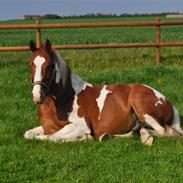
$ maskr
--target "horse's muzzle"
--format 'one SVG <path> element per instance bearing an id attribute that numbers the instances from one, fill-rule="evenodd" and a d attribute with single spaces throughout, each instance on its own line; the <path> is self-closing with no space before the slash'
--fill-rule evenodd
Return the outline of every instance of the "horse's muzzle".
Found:
<path id="1" fill-rule="evenodd" d="M 33 97 L 33 100 L 36 104 L 40 104 L 41 102 L 41 97 Z"/>
<path id="2" fill-rule="evenodd" d="M 33 85 L 32 95 L 33 93 L 33 101 L 38 104 L 39 104 L 43 103 L 45 98 L 46 98 L 47 89 L 47 85 L 44 83 L 40 81 L 36 81 L 38 82 L 35 82 L 31 85 Z"/>
<path id="3" fill-rule="evenodd" d="M 44 103 L 44 101 L 46 97 L 45 93 L 44 92 L 40 92 L 42 93 L 38 96 L 33 96 L 33 100 L 36 104 L 40 104 Z"/>

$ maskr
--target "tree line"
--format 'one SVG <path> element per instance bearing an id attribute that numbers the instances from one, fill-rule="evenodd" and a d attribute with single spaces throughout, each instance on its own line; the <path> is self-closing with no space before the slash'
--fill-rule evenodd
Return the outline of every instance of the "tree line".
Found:
<path id="1" fill-rule="evenodd" d="M 55 19 L 72 18 L 102 18 L 123 17 L 142 17 L 147 16 L 145 17 L 150 16 L 166 16 L 168 14 L 179 14 L 175 12 L 164 12 L 162 13 L 145 13 L 141 14 L 137 13 L 133 14 L 124 13 L 119 15 L 115 14 L 105 14 L 99 13 L 93 14 L 95 13 L 90 13 L 82 15 L 78 15 L 64 16 L 60 16 L 56 14 L 48 14 L 41 16 L 41 19 Z"/>

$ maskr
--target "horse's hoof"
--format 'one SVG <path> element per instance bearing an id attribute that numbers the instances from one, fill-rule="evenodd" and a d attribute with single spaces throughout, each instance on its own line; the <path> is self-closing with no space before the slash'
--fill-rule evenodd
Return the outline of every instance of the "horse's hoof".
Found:
<path id="1" fill-rule="evenodd" d="M 148 146 L 152 146 L 153 142 L 153 137 L 151 136 L 150 135 L 144 143 L 144 145 Z"/>
<path id="2" fill-rule="evenodd" d="M 24 133 L 24 138 L 27 139 L 33 139 L 34 137 L 34 132 L 33 134 L 31 130 L 29 130 Z"/>

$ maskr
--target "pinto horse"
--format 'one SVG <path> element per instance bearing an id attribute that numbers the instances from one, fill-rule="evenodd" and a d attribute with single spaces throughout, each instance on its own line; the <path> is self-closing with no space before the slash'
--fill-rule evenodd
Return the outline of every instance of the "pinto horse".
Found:
<path id="1" fill-rule="evenodd" d="M 55 141 L 72 141 L 95 138 L 101 140 L 110 135 L 112 137 L 121 137 L 132 136 L 137 133 L 139 134 L 143 144 L 152 145 L 154 135 L 163 136 L 183 136 L 183 131 L 180 125 L 180 118 L 176 109 L 166 98 L 166 97 L 156 90 L 146 85 L 141 84 L 97 85 L 90 84 L 79 77 L 71 73 L 71 70 L 58 53 L 53 49 L 50 41 L 46 40 L 44 44 L 39 48 L 37 48 L 34 42 L 30 40 L 30 48 L 33 53 L 32 56 L 31 66 L 32 76 L 32 93 L 34 102 L 38 104 L 38 114 L 41 126 L 32 129 L 25 132 L 24 137 L 27 139 L 35 139 Z"/>

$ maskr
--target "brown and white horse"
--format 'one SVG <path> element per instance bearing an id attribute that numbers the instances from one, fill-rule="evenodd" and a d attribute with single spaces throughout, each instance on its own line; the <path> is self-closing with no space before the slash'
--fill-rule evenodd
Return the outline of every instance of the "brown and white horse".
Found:
<path id="1" fill-rule="evenodd" d="M 33 41 L 30 42 L 30 49 L 33 51 L 31 64 L 33 89 L 32 92 L 34 102 L 38 104 L 38 113 L 41 125 L 40 126 L 27 131 L 23 136 L 27 139 L 35 139 L 55 141 L 74 141 L 84 139 L 92 138 L 92 137 L 101 139 L 109 135 L 113 137 L 121 137 L 132 136 L 137 130 L 140 135 L 142 143 L 148 145 L 152 144 L 154 135 L 163 136 L 183 136 L 183 131 L 180 125 L 180 117 L 175 107 L 158 91 L 148 86 L 141 84 L 130 84 L 108 85 L 99 86 L 91 84 L 83 80 L 79 77 L 71 73 L 70 68 L 53 48 L 49 40 L 46 40 L 45 44 L 38 49 Z"/>

